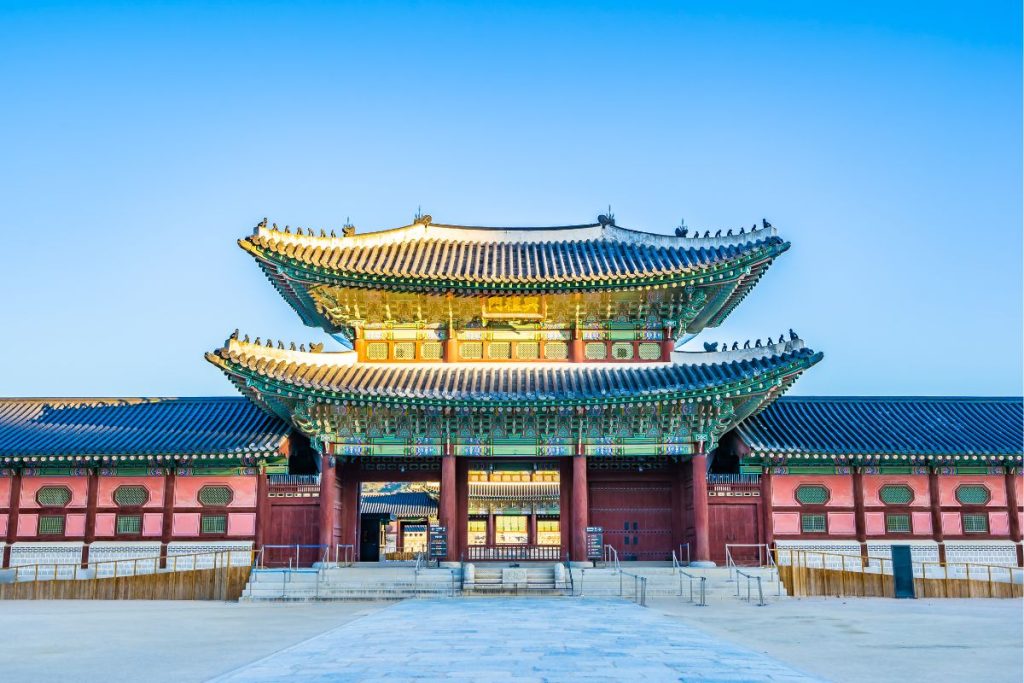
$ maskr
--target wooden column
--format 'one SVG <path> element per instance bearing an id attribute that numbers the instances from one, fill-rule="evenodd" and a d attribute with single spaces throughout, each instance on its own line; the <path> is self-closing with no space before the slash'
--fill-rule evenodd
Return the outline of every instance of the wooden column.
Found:
<path id="1" fill-rule="evenodd" d="M 455 546 L 456 522 L 456 461 L 451 444 L 446 444 L 445 453 L 442 458 L 439 510 L 439 521 L 442 526 L 446 527 L 448 536 L 448 548 L 447 561 L 458 561 L 459 557 Z"/>
<path id="2" fill-rule="evenodd" d="M 266 472 L 265 465 L 261 463 L 258 467 L 257 482 L 257 502 L 254 539 L 254 550 L 259 551 L 265 543 L 266 531 L 270 524 L 269 484 Z"/>
<path id="3" fill-rule="evenodd" d="M 351 545 L 354 560 L 359 560 L 360 540 L 359 534 L 360 520 L 360 495 L 361 481 L 359 475 L 359 466 L 357 462 L 350 462 L 336 469 L 336 492 L 340 497 L 340 535 L 335 542 L 344 545 Z M 399 529 L 400 538 L 403 531 L 400 524 Z M 335 510 L 339 509 L 336 502 Z"/>
<path id="4" fill-rule="evenodd" d="M 488 514 L 486 523 L 487 525 L 485 539 L 485 545 L 489 547 L 496 545 L 496 528 L 495 524 L 496 520 L 492 510 Z"/>
<path id="5" fill-rule="evenodd" d="M 366 360 L 366 343 L 363 329 L 360 325 L 354 328 L 353 350 L 356 352 L 358 360 L 362 361 Z"/>
<path id="6" fill-rule="evenodd" d="M 587 560 L 586 533 L 589 520 L 587 470 L 587 459 L 584 446 L 581 442 L 577 447 L 577 453 L 572 459 L 572 503 L 571 507 L 572 533 L 572 545 L 571 560 L 580 562 Z"/>
<path id="7" fill-rule="evenodd" d="M 96 513 L 98 494 L 98 470 L 90 468 L 87 475 L 87 503 L 84 536 L 84 540 L 82 552 L 81 565 L 83 569 L 88 567 L 90 545 L 95 539 Z"/>
<path id="8" fill-rule="evenodd" d="M 707 458 L 704 441 L 696 442 L 696 452 L 692 457 L 690 461 L 693 497 L 693 515 L 695 542 L 692 560 L 696 562 L 711 563 L 710 550 L 708 498 L 707 483 Z"/>
<path id="9" fill-rule="evenodd" d="M 772 513 L 772 488 L 773 478 L 771 465 L 766 465 L 763 470 L 760 489 L 762 506 L 762 522 L 764 543 L 770 547 L 774 542 L 773 518 Z"/>
<path id="10" fill-rule="evenodd" d="M 334 545 L 335 510 L 336 482 L 336 471 L 332 456 L 326 455 L 321 455 L 319 503 L 319 545 L 332 549 Z"/>
<path id="11" fill-rule="evenodd" d="M 578 325 L 574 325 L 572 329 L 569 353 L 569 360 L 573 362 L 582 362 L 585 360 L 584 347 L 580 329 Z"/>
<path id="12" fill-rule="evenodd" d="M 1022 532 L 1020 522 L 1019 502 L 1017 497 L 1016 486 L 1015 484 L 1017 475 L 1011 467 L 1006 467 L 1004 477 L 1006 492 L 1007 507 L 1009 516 L 1009 524 L 1010 538 L 1016 545 L 1018 566 L 1024 566 L 1024 552 L 1021 544 L 1022 538 Z"/>
<path id="13" fill-rule="evenodd" d="M 938 543 L 939 557 L 939 562 L 945 562 L 945 551 L 942 525 L 939 470 L 933 467 L 929 469 L 929 492 L 933 539 Z"/>
<path id="14" fill-rule="evenodd" d="M 167 562 L 168 546 L 172 539 L 173 535 L 173 517 L 176 471 L 172 468 L 170 468 L 164 479 L 162 526 L 160 560 L 160 568 L 166 568 Z"/>
<path id="15" fill-rule="evenodd" d="M 18 468 L 12 478 L 10 493 L 10 501 L 8 510 L 8 524 L 6 536 L 6 542 L 0 567 L 9 567 L 12 546 L 18 539 L 17 533 L 20 505 L 20 492 L 22 480 L 21 470 Z"/>
<path id="16" fill-rule="evenodd" d="M 468 525 L 469 490 L 468 485 L 469 461 L 464 458 L 456 458 L 455 468 L 456 508 L 454 525 L 455 531 L 454 540 L 457 556 L 461 556 L 467 547 Z M 448 543 L 452 543 L 451 537 Z"/>
<path id="17" fill-rule="evenodd" d="M 572 529 L 571 518 L 572 496 L 572 457 L 560 458 L 559 467 L 559 525 L 561 540 L 561 550 L 560 557 L 564 557 L 565 553 L 570 552 L 572 545 Z"/>
<path id="18" fill-rule="evenodd" d="M 528 537 L 527 541 L 528 545 L 537 545 L 537 515 L 535 511 L 530 513 L 528 520 L 528 524 L 527 531 Z"/>
<path id="19" fill-rule="evenodd" d="M 863 476 L 862 467 L 852 467 L 852 483 L 854 504 L 856 541 L 860 544 L 861 557 L 867 557 L 866 530 L 864 498 L 863 485 Z"/>
<path id="20" fill-rule="evenodd" d="M 459 360 L 458 353 L 458 341 L 456 332 L 453 326 L 449 325 L 444 348 L 444 362 L 456 362 Z"/>
<path id="21" fill-rule="evenodd" d="M 672 336 L 672 330 L 671 326 L 666 326 L 663 332 L 664 336 L 662 342 L 661 362 L 671 362 L 675 344 L 674 338 Z"/>

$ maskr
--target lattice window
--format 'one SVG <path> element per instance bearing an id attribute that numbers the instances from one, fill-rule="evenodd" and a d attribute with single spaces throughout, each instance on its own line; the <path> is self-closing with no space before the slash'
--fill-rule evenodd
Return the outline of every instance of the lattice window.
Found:
<path id="1" fill-rule="evenodd" d="M 585 345 L 585 358 L 589 360 L 604 360 L 607 356 L 607 345 L 603 342 L 590 342 Z"/>
<path id="2" fill-rule="evenodd" d="M 987 487 L 983 485 L 962 485 L 957 488 L 955 493 L 957 501 L 963 505 L 983 505 L 989 502 L 991 495 Z"/>
<path id="3" fill-rule="evenodd" d="M 232 499 L 232 494 L 231 490 L 228 486 L 216 485 L 208 485 L 202 487 L 198 493 L 198 499 L 200 504 L 204 506 L 221 507 L 228 505 Z"/>
<path id="4" fill-rule="evenodd" d="M 539 344 L 535 342 L 519 342 L 516 346 L 516 357 L 520 360 L 534 360 L 538 359 L 540 354 L 539 349 Z"/>
<path id="5" fill-rule="evenodd" d="M 634 356 L 633 344 L 630 342 L 617 342 L 612 344 L 612 357 L 616 360 L 632 360 Z"/>
<path id="6" fill-rule="evenodd" d="M 429 360 L 440 360 L 443 355 L 443 344 L 440 342 L 424 342 L 421 347 L 421 352 L 424 359 Z"/>
<path id="7" fill-rule="evenodd" d="M 817 513 L 803 513 L 800 518 L 801 520 L 801 529 L 803 533 L 826 533 L 826 518 L 825 514 Z"/>
<path id="8" fill-rule="evenodd" d="M 880 488 L 879 495 L 880 499 L 883 503 L 893 505 L 904 505 L 913 501 L 914 497 L 913 491 L 909 485 L 884 485 Z"/>
<path id="9" fill-rule="evenodd" d="M 116 489 L 113 496 L 116 504 L 125 507 L 141 506 L 146 504 L 150 498 L 146 487 L 138 485 L 122 485 Z"/>
<path id="10" fill-rule="evenodd" d="M 142 516 L 138 514 L 118 514 L 116 517 L 116 534 L 121 535 L 137 535 L 141 534 L 142 526 Z"/>
<path id="11" fill-rule="evenodd" d="M 45 507 L 64 507 L 71 501 L 71 492 L 67 487 L 61 486 L 43 486 L 38 491 L 36 495 L 36 499 L 39 505 Z"/>
<path id="12" fill-rule="evenodd" d="M 488 358 L 492 360 L 498 360 L 511 359 L 511 342 L 492 342 L 487 345 Z"/>
<path id="13" fill-rule="evenodd" d="M 38 535 L 63 535 L 65 528 L 65 517 L 62 515 L 40 515 L 38 525 Z"/>
<path id="14" fill-rule="evenodd" d="M 483 357 L 483 346 L 482 342 L 461 342 L 459 345 L 460 358 L 468 360 L 481 360 Z"/>
<path id="15" fill-rule="evenodd" d="M 394 359 L 399 360 L 415 360 L 415 342 L 398 342 L 400 343 L 395 343 L 393 349 Z"/>
<path id="16" fill-rule="evenodd" d="M 819 485 L 801 485 L 796 488 L 795 496 L 798 502 L 805 505 L 819 505 L 827 503 L 829 499 L 829 491 L 825 486 Z"/>
<path id="17" fill-rule="evenodd" d="M 544 354 L 546 359 L 553 360 L 564 360 L 568 358 L 568 345 L 564 342 L 555 342 L 547 341 L 544 346 Z"/>
<path id="18" fill-rule="evenodd" d="M 201 516 L 201 534 L 225 534 L 227 531 L 227 516 L 222 514 L 220 515 L 209 515 L 205 514 Z"/>
<path id="19" fill-rule="evenodd" d="M 901 513 L 887 513 L 885 517 L 886 533 L 896 533 L 905 534 L 911 532 L 911 519 L 909 514 Z"/>
<path id="20" fill-rule="evenodd" d="M 661 357 L 661 348 L 659 344 L 647 342 L 639 344 L 639 359 L 648 361 L 655 360 L 659 360 Z"/>
<path id="21" fill-rule="evenodd" d="M 962 520 L 963 530 L 965 534 L 987 534 L 989 530 L 988 517 L 988 513 L 963 513 Z"/>
<path id="22" fill-rule="evenodd" d="M 388 356 L 388 344 L 385 342 L 371 342 L 366 345 L 366 351 L 367 359 L 373 361 L 387 360 Z"/>

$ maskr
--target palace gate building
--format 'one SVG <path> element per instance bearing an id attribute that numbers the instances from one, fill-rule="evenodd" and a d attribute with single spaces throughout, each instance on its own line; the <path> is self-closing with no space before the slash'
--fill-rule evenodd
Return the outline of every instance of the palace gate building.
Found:
<path id="1" fill-rule="evenodd" d="M 625 229 L 607 215 L 592 224 L 551 228 L 487 228 L 444 225 L 420 215 L 409 227 L 359 234 L 348 225 L 341 236 L 261 224 L 240 243 L 303 322 L 335 338 L 344 350 L 330 351 L 323 342 L 298 345 L 234 333 L 207 357 L 243 395 L 229 398 L 0 399 L 0 541 L 4 566 L 42 562 L 80 563 L 276 545 L 349 546 L 360 560 L 403 558 L 426 547 L 428 527 L 444 528 L 448 560 L 585 560 L 595 532 L 625 560 L 668 560 L 674 552 L 704 562 L 723 562 L 727 544 L 805 546 L 852 554 L 887 554 L 892 543 L 909 543 L 918 559 L 1022 564 L 1022 403 L 1020 398 L 949 398 L 781 397 L 800 376 L 823 358 L 793 332 L 755 342 L 686 344 L 723 321 L 790 245 L 768 224 L 735 233 L 661 235 Z"/>

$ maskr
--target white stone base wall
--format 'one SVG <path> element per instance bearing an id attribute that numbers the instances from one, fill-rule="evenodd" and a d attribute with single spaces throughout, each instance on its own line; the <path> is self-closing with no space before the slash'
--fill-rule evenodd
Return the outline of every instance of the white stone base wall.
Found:
<path id="1" fill-rule="evenodd" d="M 95 569 L 97 578 L 152 573 L 158 571 L 161 542 L 124 542 L 96 541 L 89 545 L 89 567 Z"/>
<path id="2" fill-rule="evenodd" d="M 172 571 L 175 567 L 179 570 L 213 568 L 215 562 L 227 562 L 232 566 L 249 566 L 252 562 L 253 541 L 219 541 L 217 542 L 181 542 L 168 544 L 168 561 L 167 568 Z M 213 553 L 223 553 L 219 556 L 212 555 Z M 197 554 L 199 557 L 190 557 Z"/>
<path id="3" fill-rule="evenodd" d="M 38 565 L 38 579 L 71 579 L 81 575 L 82 542 L 17 542 L 11 545 L 10 567 Z M 37 573 L 33 569 L 31 575 L 26 571 L 19 572 L 18 580 L 33 580 Z"/>
<path id="4" fill-rule="evenodd" d="M 808 566 L 816 567 L 841 568 L 844 560 L 838 556 L 848 556 L 859 557 L 861 553 L 860 543 L 853 541 L 834 541 L 830 542 L 816 541 L 794 541 L 776 541 L 776 547 L 780 550 L 777 554 L 779 564 L 788 566 L 791 562 L 791 553 L 786 551 L 808 551 L 808 555 L 802 556 L 801 561 L 806 560 Z"/>
<path id="5" fill-rule="evenodd" d="M 868 556 L 888 559 L 892 558 L 892 545 L 909 545 L 911 550 L 911 559 L 913 563 L 924 562 L 939 562 L 939 544 L 933 541 L 910 541 L 904 544 L 898 541 L 892 542 L 867 541 Z"/>
<path id="6" fill-rule="evenodd" d="M 1016 544 L 1010 541 L 990 540 L 992 541 L 981 540 L 977 541 L 945 541 L 946 560 L 947 564 L 960 563 L 969 563 L 1008 566 L 1017 566 Z"/>

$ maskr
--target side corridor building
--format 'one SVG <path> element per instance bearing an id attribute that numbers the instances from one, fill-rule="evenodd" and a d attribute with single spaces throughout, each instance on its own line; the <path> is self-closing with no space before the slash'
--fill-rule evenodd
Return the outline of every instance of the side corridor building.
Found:
<path id="1" fill-rule="evenodd" d="M 805 546 L 844 554 L 887 555 L 892 543 L 910 544 L 916 559 L 1022 565 L 1022 400 L 1018 398 L 908 397 L 782 397 L 797 378 L 823 358 L 795 333 L 746 343 L 709 343 L 693 352 L 685 342 L 722 322 L 789 246 L 767 222 L 748 231 L 671 236 L 627 230 L 605 215 L 592 224 L 550 228 L 488 228 L 444 225 L 420 215 L 411 226 L 358 235 L 350 225 L 338 236 L 261 224 L 240 243 L 303 321 L 333 337 L 347 350 L 274 342 L 235 333 L 206 357 L 236 386 L 242 397 L 0 399 L 0 545 L 3 567 L 44 562 L 71 564 L 275 545 L 348 546 L 363 560 L 398 558 L 427 547 L 427 530 L 446 539 L 442 551 L 448 560 L 585 560 L 597 542 L 613 546 L 623 560 L 668 560 L 674 553 L 698 561 L 723 563 L 727 544 L 733 555 L 758 552 L 754 545 Z"/>

